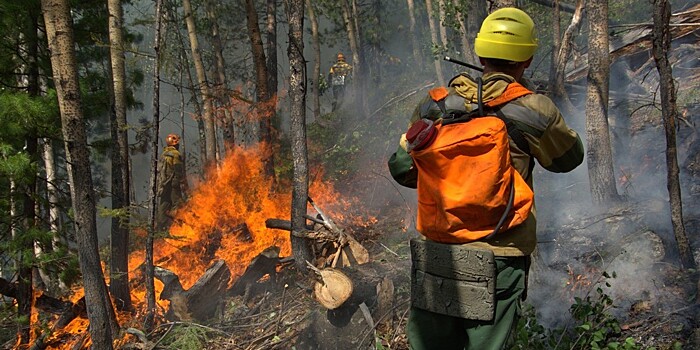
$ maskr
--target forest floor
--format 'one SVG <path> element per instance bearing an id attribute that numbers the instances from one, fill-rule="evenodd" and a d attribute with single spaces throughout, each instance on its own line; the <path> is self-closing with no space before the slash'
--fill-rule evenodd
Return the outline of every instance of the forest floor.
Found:
<path id="1" fill-rule="evenodd" d="M 355 289 L 349 300 L 336 310 L 327 310 L 313 298 L 313 286 L 315 282 L 308 271 L 298 271 L 292 266 L 284 267 L 275 283 L 268 281 L 260 285 L 258 293 L 247 301 L 239 297 L 229 300 L 221 318 L 208 326 L 215 330 L 207 341 L 205 349 L 409 349 L 405 332 L 410 302 L 410 251 L 408 243 L 413 234 L 399 229 L 406 226 L 404 211 L 394 208 L 372 226 L 353 232 L 370 253 L 371 261 L 364 265 L 342 269 L 353 281 Z M 697 276 L 679 269 L 673 263 L 655 261 L 642 271 L 653 271 L 653 277 L 641 272 L 632 272 L 632 276 L 619 276 L 626 273 L 620 265 L 607 267 L 620 269 L 618 281 L 609 282 L 618 288 L 604 292 L 619 297 L 604 311 L 614 315 L 618 329 L 612 332 L 608 341 L 618 340 L 622 343 L 628 338 L 635 340 L 638 349 L 700 349 L 700 331 L 698 327 L 698 315 Z M 567 271 L 559 271 L 567 282 L 558 281 L 558 291 L 547 290 L 552 287 L 546 280 L 544 271 L 551 269 L 567 270 L 559 264 L 533 263 L 529 297 L 525 304 L 533 305 L 539 318 L 538 308 L 545 310 L 555 304 L 561 318 L 575 301 L 574 295 L 588 296 L 593 294 L 598 285 L 604 285 L 603 279 L 594 280 L 594 276 L 572 275 L 570 263 Z M 610 227 L 628 226 L 637 219 L 628 218 L 649 216 L 639 206 L 631 210 L 627 207 L 607 213 L 605 217 L 620 216 L 627 218 L 618 220 L 619 224 L 607 220 Z M 393 298 L 390 308 L 382 308 L 378 299 L 378 285 L 387 279 L 391 280 L 393 287 Z M 653 279 L 651 291 L 633 285 L 629 281 L 637 278 Z M 561 329 L 572 328 L 570 317 L 562 321 L 552 321 L 546 327 Z M 629 255 L 644 254 L 634 252 L 634 239 L 627 238 L 622 250 Z M 571 222 L 575 226 L 584 226 L 586 220 L 595 221 L 595 216 Z M 632 258 L 631 265 L 646 265 L 646 259 Z M 586 253 L 576 254 L 575 260 L 591 260 Z M 593 282 L 578 285 L 579 290 L 573 291 L 579 279 Z M 598 256 L 603 249 L 591 244 L 590 250 L 598 250 Z M 536 349 L 527 345 L 521 345 L 518 349 Z M 641 239 L 643 249 L 648 249 L 646 241 Z M 640 237 L 654 237 L 648 234 L 635 234 Z M 581 245 L 581 242 L 572 241 L 571 245 Z M 582 346 L 574 349 L 586 349 L 590 347 Z M 558 260 L 549 256 L 549 262 Z M 567 230 L 566 225 L 558 230 Z M 530 317 L 529 323 L 536 322 Z M 622 261 L 630 257 L 616 259 Z"/>

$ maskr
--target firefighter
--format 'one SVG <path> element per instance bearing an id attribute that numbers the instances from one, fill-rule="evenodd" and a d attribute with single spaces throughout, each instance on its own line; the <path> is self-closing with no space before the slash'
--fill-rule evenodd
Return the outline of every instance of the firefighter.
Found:
<path id="1" fill-rule="evenodd" d="M 179 150 L 180 136 L 176 134 L 169 134 L 166 139 L 166 146 L 159 161 L 157 188 L 158 209 L 156 219 L 158 230 L 167 230 L 173 221 L 172 213 L 183 201 L 188 188 L 184 162 Z"/>
<path id="2" fill-rule="evenodd" d="M 416 307 L 418 299 L 414 295 L 407 326 L 407 335 L 411 349 L 443 349 L 500 350 L 505 347 L 517 322 L 521 302 L 526 292 L 526 279 L 531 255 L 537 244 L 535 211 L 533 206 L 526 219 L 513 227 L 476 240 L 460 239 L 455 232 L 441 232 L 435 235 L 425 233 L 423 238 L 440 247 L 448 246 L 452 249 L 493 252 L 490 282 L 495 282 L 495 293 L 479 296 L 485 300 L 459 300 L 471 310 L 484 306 L 488 298 L 493 308 L 487 319 L 477 320 L 473 317 L 448 315 L 437 307 Z M 485 103 L 498 97 L 514 82 L 527 86 L 522 74 L 530 65 L 537 47 L 537 41 L 534 23 L 528 14 L 516 8 L 501 8 L 486 17 L 475 40 L 475 52 L 484 68 L 482 80 L 473 78 L 465 73 L 451 79 L 448 91 L 452 94 L 459 94 L 467 106 L 477 104 L 479 98 Z M 554 172 L 569 172 L 581 164 L 584 156 L 584 149 L 578 134 L 567 126 L 561 113 L 547 96 L 530 92 L 513 100 L 498 110 L 518 129 L 524 140 L 515 140 L 509 129 L 512 165 L 531 190 L 533 182 L 532 166 L 535 160 L 546 170 Z M 425 218 L 432 216 L 436 218 L 450 216 L 432 212 L 422 202 L 420 184 L 422 174 L 418 171 L 418 216 Z M 412 123 L 421 119 L 421 103 L 414 114 Z M 398 150 L 405 149 L 406 139 L 405 134 Z M 450 220 L 459 223 L 459 215 L 453 215 Z M 435 255 L 426 261 L 441 261 Z M 529 150 L 519 148 L 523 141 Z M 450 194 L 444 193 L 441 198 L 451 198 Z M 450 294 L 447 298 L 433 300 L 445 300 L 456 296 Z M 484 184 L 465 184 L 465 186 L 479 186 Z"/>
<path id="3" fill-rule="evenodd" d="M 353 67 L 345 61 L 345 57 L 343 53 L 338 53 L 336 62 L 330 69 L 327 80 L 331 82 L 333 98 L 332 103 L 332 111 L 335 111 L 338 106 L 343 102 L 346 87 L 351 79 Z"/>

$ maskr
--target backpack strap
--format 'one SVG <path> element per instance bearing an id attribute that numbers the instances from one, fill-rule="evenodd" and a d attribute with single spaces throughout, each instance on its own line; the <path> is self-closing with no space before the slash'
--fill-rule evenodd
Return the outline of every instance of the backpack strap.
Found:
<path id="1" fill-rule="evenodd" d="M 517 82 L 509 83 L 503 93 L 494 99 L 484 103 L 485 106 L 493 108 L 499 106 L 523 96 L 534 93 Z"/>

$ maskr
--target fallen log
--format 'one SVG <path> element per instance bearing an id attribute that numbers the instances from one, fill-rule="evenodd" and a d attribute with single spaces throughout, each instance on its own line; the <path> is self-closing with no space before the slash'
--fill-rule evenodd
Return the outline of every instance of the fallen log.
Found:
<path id="1" fill-rule="evenodd" d="M 170 300 L 170 307 L 166 314 L 166 318 L 172 321 L 206 321 L 215 316 L 216 311 L 225 297 L 231 275 L 229 268 L 223 260 L 218 260 L 212 264 L 190 289 L 185 290 L 179 280 L 179 277 L 171 271 L 160 267 L 156 267 L 154 276 L 164 283 L 164 288 L 160 295 L 160 299 Z"/>
<path id="2" fill-rule="evenodd" d="M 338 241 L 338 235 L 328 230 L 324 227 L 318 227 L 307 225 L 307 229 L 300 231 L 295 231 L 291 233 L 296 237 L 304 238 L 317 241 Z M 279 219 L 266 219 L 266 227 L 274 229 L 280 229 L 292 232 L 291 226 L 291 222 L 287 220 Z"/>
<path id="3" fill-rule="evenodd" d="M 260 280 L 269 275 L 269 281 L 274 284 L 277 278 L 277 266 L 293 260 L 289 258 L 279 258 L 280 248 L 276 246 L 272 246 L 265 249 L 254 258 L 240 277 L 236 280 L 228 291 L 228 295 L 234 296 L 237 295 L 243 295 L 244 300 L 248 300 L 252 295 L 253 290 Z"/>
<path id="4" fill-rule="evenodd" d="M 41 311 L 57 315 L 60 315 L 59 320 L 62 318 L 70 318 L 65 324 L 61 325 L 61 328 L 68 324 L 73 319 L 78 316 L 85 317 L 87 316 L 83 297 L 78 302 L 74 303 L 56 298 L 43 293 L 34 300 L 34 306 Z M 0 294 L 15 299 L 17 294 L 17 282 L 11 282 L 3 278 L 0 278 Z"/>

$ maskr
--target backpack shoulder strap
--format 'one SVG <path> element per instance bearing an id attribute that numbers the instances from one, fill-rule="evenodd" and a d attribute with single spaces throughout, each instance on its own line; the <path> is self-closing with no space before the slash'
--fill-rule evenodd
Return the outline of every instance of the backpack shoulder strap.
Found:
<path id="1" fill-rule="evenodd" d="M 494 99 L 484 103 L 486 107 L 491 107 L 491 108 L 505 104 L 520 97 L 534 93 L 517 82 L 513 82 L 508 85 L 503 93 Z"/>

